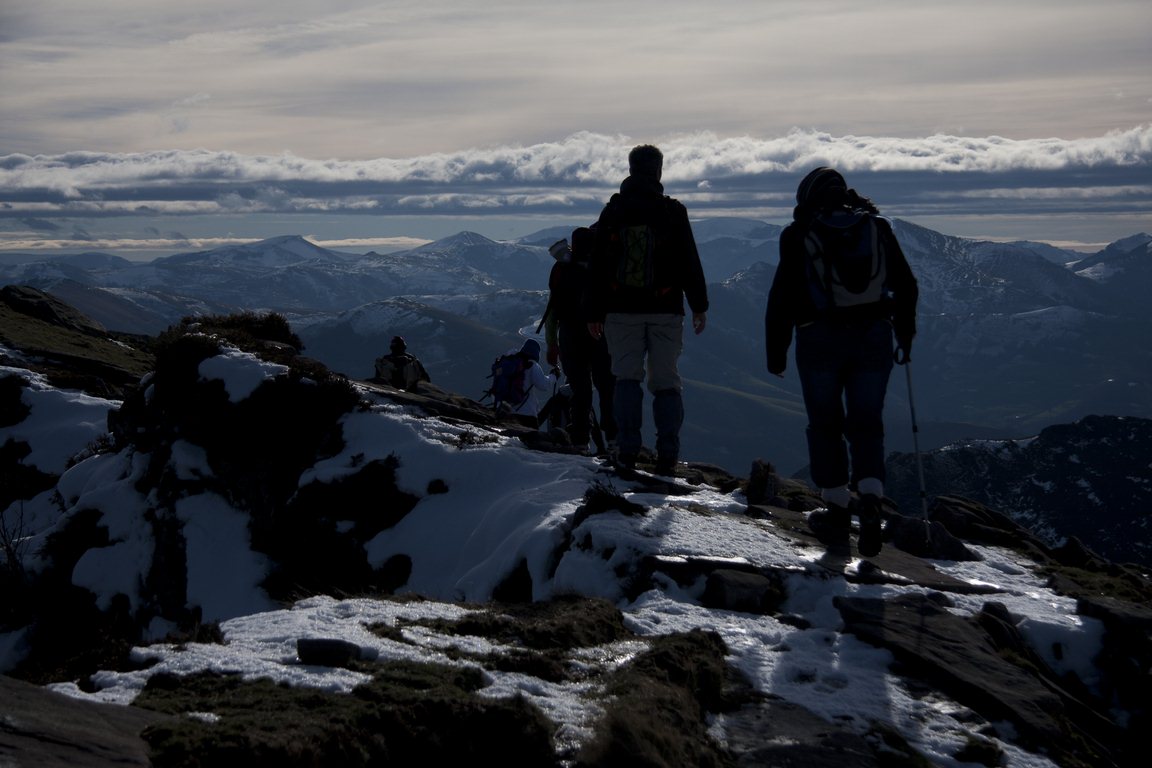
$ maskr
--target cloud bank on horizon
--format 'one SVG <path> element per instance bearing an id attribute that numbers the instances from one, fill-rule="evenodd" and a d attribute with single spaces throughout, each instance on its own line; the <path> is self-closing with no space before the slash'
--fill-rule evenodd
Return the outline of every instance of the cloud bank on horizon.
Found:
<path id="1" fill-rule="evenodd" d="M 560 141 L 527 146 L 464 150 L 404 159 L 314 160 L 286 154 L 264 156 L 205 150 L 176 150 L 122 154 L 90 152 L 0 156 L 1 249 L 41 249 L 70 236 L 69 222 L 127 217 L 197 218 L 323 214 L 343 219 L 381 217 L 531 217 L 561 221 L 593 217 L 627 172 L 626 155 L 636 139 L 579 132 Z M 1152 228 L 1152 129 L 1151 125 L 1082 140 L 971 138 L 936 135 L 920 139 L 846 136 L 796 130 L 774 139 L 722 138 L 707 133 L 671 138 L 660 143 L 666 155 L 664 185 L 699 217 L 733 215 L 785 222 L 790 215 L 795 184 L 811 167 L 830 164 L 842 170 L 853 185 L 879 202 L 885 213 L 913 220 L 1010 217 L 1013 213 L 1052 217 L 1091 215 L 1127 219 L 1140 228 Z M 342 240 L 370 243 L 350 236 Z"/>
<path id="2" fill-rule="evenodd" d="M 973 0 L 962 8 L 900 0 L 871 3 L 723 0 L 714 3 L 594 0 L 571 7 L 506 0 L 494 3 L 259 0 L 243 4 L 206 0 L 188 7 L 140 0 L 11 0 L 0 12 L 0 250 L 54 248 L 77 242 L 206 240 L 257 235 L 260 216 L 302 216 L 318 236 L 353 241 L 424 232 L 383 232 L 379 217 L 409 218 L 412 222 L 523 217 L 582 220 L 594 215 L 620 179 L 629 146 L 651 140 L 666 150 L 666 184 L 697 216 L 740 215 L 786 221 L 796 180 L 814 164 L 834 164 L 885 210 L 957 235 L 1034 235 L 1044 219 L 1069 238 L 1117 237 L 1150 227 L 1148 167 L 1152 152 L 1152 50 L 1146 45 L 1152 7 L 1143 0 L 1025 0 L 1006 6 L 996 0 Z M 1075 229 L 1076 216 L 1093 220 L 1093 234 Z"/>

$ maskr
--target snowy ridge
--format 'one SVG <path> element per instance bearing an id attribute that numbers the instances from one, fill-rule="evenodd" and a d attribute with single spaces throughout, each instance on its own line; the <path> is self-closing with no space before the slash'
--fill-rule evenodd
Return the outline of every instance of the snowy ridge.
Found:
<path id="1" fill-rule="evenodd" d="M 535 452 L 509 438 L 492 435 L 460 448 L 471 428 L 421 416 L 410 408 L 378 399 L 371 408 L 343 418 L 344 448 L 301 474 L 300 485 L 337 483 L 371 461 L 398 456 L 397 485 L 422 499 L 412 513 L 365 544 L 374 564 L 402 554 L 413 561 L 404 591 L 429 596 L 430 602 L 398 603 L 317 596 L 279 609 L 258 586 L 269 562 L 251 547 L 246 512 L 215 493 L 190 491 L 176 506 L 187 540 L 187 598 L 210 620 L 220 620 L 226 644 L 158 642 L 137 648 L 132 655 L 150 667 L 130 672 L 103 671 L 93 676 L 94 692 L 66 682 L 51 687 L 73 697 L 125 704 L 134 699 L 152 675 L 222 669 L 299 686 L 346 692 L 367 679 L 361 672 L 296 664 L 296 637 L 340 637 L 375 661 L 411 659 L 467 665 L 446 655 L 446 650 L 498 653 L 500 649 L 477 638 L 454 638 L 429 630 L 407 629 L 402 642 L 365 631 L 374 622 L 397 626 L 418 618 L 454 618 L 469 610 L 456 601 L 483 602 L 522 560 L 533 579 L 535 601 L 570 592 L 604 597 L 622 606 L 628 627 L 642 639 L 696 628 L 719 633 L 728 644 L 729 662 L 763 692 L 855 729 L 886 722 L 933 764 L 954 766 L 976 723 L 983 723 L 983 738 L 996 744 L 1005 768 L 1048 768 L 1056 763 L 1013 742 L 1011 733 L 937 693 L 928 700 L 890 671 L 891 654 L 843 633 L 834 601 L 846 597 L 890 599 L 924 590 L 895 580 L 877 584 L 804 576 L 821 570 L 822 551 L 778 534 L 772 522 L 748 517 L 742 495 L 702 486 L 685 496 L 624 489 L 627 499 L 648 509 L 644 516 L 599 515 L 566 530 L 584 490 L 604 477 L 594 459 Z M 89 550 L 78 562 L 72 578 L 106 607 L 117 594 L 138 605 L 153 551 L 149 490 L 139 486 L 147 456 L 130 449 L 84 458 L 61 476 L 62 515 L 48 492 L 30 501 L 33 541 L 43 540 L 80 510 L 96 510 L 109 530 L 109 545 Z M 1034 651 L 1059 672 L 1076 672 L 1089 687 L 1097 683 L 1090 660 L 1101 646 L 1102 624 L 1076 615 L 1076 601 L 1053 594 L 1032 564 L 1003 549 L 979 546 L 980 563 L 933 562 L 941 573 L 992 593 L 1008 610 Z M 793 572 L 785 614 L 791 619 L 704 608 L 698 586 L 683 587 L 669 581 L 630 600 L 618 573 L 629 562 L 651 557 L 722 559 L 735 565 L 768 566 Z M 594 682 L 546 683 L 519 674 L 488 670 L 484 696 L 525 696 L 558 725 L 557 748 L 570 755 L 586 740 L 600 711 Z M 237 402 L 284 374 L 281 368 L 227 348 L 200 364 L 201 376 L 221 381 Z M 119 404 L 52 390 L 39 384 L 28 390 L 32 412 L 45 419 L 60 412 L 62 420 L 95 423 Z M 0 434 L 31 441 L 38 451 L 59 456 L 79 449 L 92 433 L 48 431 L 33 423 Z M 202 448 L 177 440 L 166 471 L 186 481 L 211 478 L 213 471 Z M 613 669 L 639 652 L 637 641 L 586 651 L 581 662 L 590 668 Z M 950 610 L 960 617 L 980 613 L 989 595 L 958 593 Z M 0 636 L 0 662 L 10 665 L 21 644 L 19 633 Z M 724 744 L 729 720 L 721 715 L 713 724 L 713 737 Z M 159 618 L 151 625 L 151 639 L 159 640 L 174 627 Z M 439 480 L 448 492 L 425 494 Z M 568 539 L 588 544 L 563 550 Z M 846 573 L 865 567 L 853 559 Z"/>

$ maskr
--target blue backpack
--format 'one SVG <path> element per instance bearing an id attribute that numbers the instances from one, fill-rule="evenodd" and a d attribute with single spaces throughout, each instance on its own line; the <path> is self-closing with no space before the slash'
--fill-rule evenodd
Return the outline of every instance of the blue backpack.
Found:
<path id="1" fill-rule="evenodd" d="M 493 385 L 485 392 L 485 397 L 492 396 L 494 408 L 499 409 L 505 405 L 513 411 L 526 401 L 528 394 L 525 385 L 525 374 L 532 361 L 519 353 L 500 355 L 492 364 L 490 377 Z"/>

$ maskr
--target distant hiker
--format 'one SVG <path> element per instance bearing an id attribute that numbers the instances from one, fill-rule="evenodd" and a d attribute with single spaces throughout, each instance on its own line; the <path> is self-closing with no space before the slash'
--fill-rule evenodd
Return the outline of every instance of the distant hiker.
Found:
<path id="1" fill-rule="evenodd" d="M 414 356 L 406 351 L 407 347 L 405 340 L 400 336 L 394 336 L 390 343 L 390 353 L 377 359 L 375 365 L 375 378 L 396 388 L 411 391 L 416 391 L 420 382 L 430 382 L 430 377 L 421 362 Z"/>
<path id="2" fill-rule="evenodd" d="M 663 155 L 654 145 L 641 145 L 630 150 L 629 175 L 603 209 L 596 224 L 589 284 L 585 298 L 585 315 L 588 330 L 594 339 L 606 338 L 616 380 L 614 402 L 617 430 L 617 463 L 624 468 L 633 468 L 641 447 L 643 380 L 653 396 L 652 409 L 656 435 L 657 474 L 673 474 L 680 454 L 680 430 L 684 416 L 678 360 L 683 349 L 684 297 L 692 311 L 692 324 L 696 335 L 704 331 L 709 304 L 703 271 L 685 206 L 665 193 L 661 183 Z"/>
<path id="3" fill-rule="evenodd" d="M 795 328 L 797 367 L 809 422 L 807 436 L 811 475 L 828 507 L 809 516 L 809 525 L 817 535 L 846 543 L 853 511 L 861 521 L 857 547 L 863 557 L 878 554 L 882 547 L 882 500 L 886 476 L 882 410 L 893 361 L 907 363 L 914 334 L 918 286 L 889 223 L 871 201 L 850 190 L 840 172 L 822 166 L 809 173 L 799 184 L 793 222 L 780 235 L 780 260 L 769 295 L 765 318 L 767 369 L 782 377 Z"/>
<path id="4" fill-rule="evenodd" d="M 549 276 L 550 297 L 543 320 L 549 365 L 559 362 L 570 388 L 570 398 L 566 403 L 569 415 L 567 430 L 571 445 L 586 450 L 591 438 L 596 445 L 598 452 L 610 452 L 614 446 L 617 432 L 613 405 L 615 385 L 607 344 L 604 338 L 593 338 L 588 332 L 582 306 L 584 293 L 587 286 L 594 231 L 586 226 L 573 230 L 571 247 L 566 239 L 553 244 L 549 249 L 555 261 Z M 600 417 L 596 420 L 593 408 L 593 387 L 599 395 Z"/>
<path id="5" fill-rule="evenodd" d="M 539 364 L 541 348 L 537 339 L 527 339 L 519 350 L 512 350 L 497 358 L 492 365 L 492 384 L 485 394 L 485 399 L 492 396 L 494 408 L 499 412 L 508 412 L 526 417 L 525 421 L 533 426 L 539 426 L 539 413 L 541 405 L 541 397 L 547 398 L 553 394 L 554 377 L 545 373 Z"/>

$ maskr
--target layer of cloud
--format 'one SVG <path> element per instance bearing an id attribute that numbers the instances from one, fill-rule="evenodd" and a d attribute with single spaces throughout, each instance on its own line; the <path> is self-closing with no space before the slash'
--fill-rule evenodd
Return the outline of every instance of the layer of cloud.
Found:
<path id="1" fill-rule="evenodd" d="M 0 216 L 47 221 L 62 216 L 255 214 L 292 212 L 389 215 L 570 213 L 597 210 L 627 172 L 626 154 L 635 141 L 629 137 L 579 133 L 557 142 L 469 150 L 399 159 L 383 158 L 359 161 L 312 160 L 291 155 L 259 156 L 201 150 L 119 154 L 84 152 L 34 156 L 19 154 L 0 156 Z M 726 138 L 701 133 L 664 140 L 666 188 L 698 211 L 753 212 L 789 208 L 796 181 L 813 166 L 830 165 L 839 168 L 857 189 L 898 210 L 970 213 L 1012 205 L 1074 208 L 1102 204 L 1122 209 L 1147 207 L 1152 195 L 1152 125 L 1080 140 L 979 138 L 936 135 L 919 139 L 833 135 L 799 130 L 775 139 Z"/>

